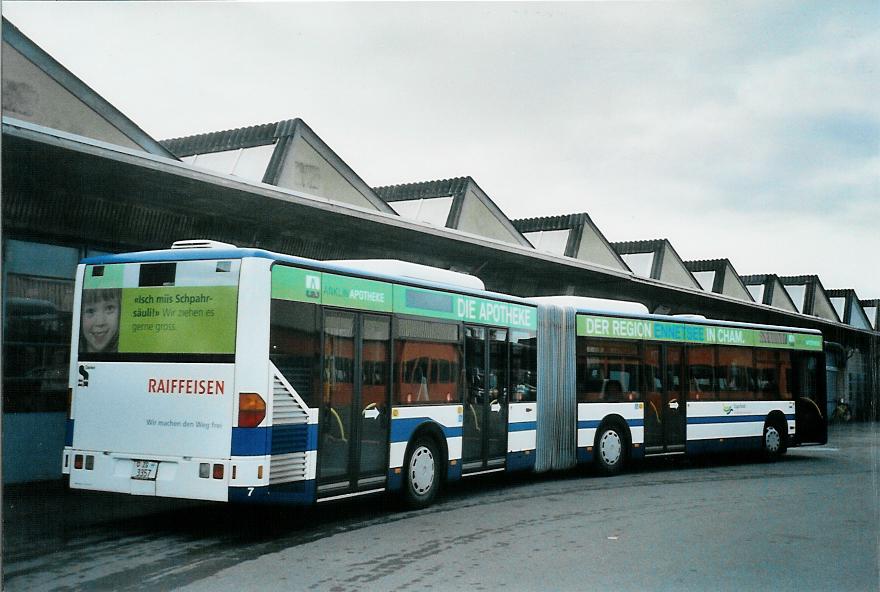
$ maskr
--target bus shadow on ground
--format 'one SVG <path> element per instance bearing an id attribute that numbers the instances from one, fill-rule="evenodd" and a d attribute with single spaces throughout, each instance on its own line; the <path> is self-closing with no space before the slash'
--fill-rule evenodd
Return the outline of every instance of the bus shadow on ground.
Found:
<path id="1" fill-rule="evenodd" d="M 579 483 L 586 488 L 616 487 L 618 479 L 637 478 L 639 474 L 653 475 L 671 471 L 687 478 L 686 471 L 697 472 L 710 469 L 786 466 L 833 462 L 828 459 L 790 454 L 771 462 L 758 453 L 741 452 L 717 455 L 651 458 L 634 463 L 621 475 L 605 477 L 589 466 L 580 466 L 570 470 L 537 474 L 531 473 L 495 474 L 468 478 L 445 486 L 435 504 L 426 510 L 410 510 L 403 505 L 396 494 L 379 494 L 309 506 L 259 505 L 241 505 L 213 503 L 164 512 L 147 518 L 132 518 L 114 522 L 112 528 L 121 534 L 134 534 L 159 531 L 186 536 L 221 538 L 250 543 L 298 538 L 305 542 L 340 532 L 404 518 L 421 511 L 449 511 L 461 506 L 484 503 L 489 498 L 521 496 L 522 489 L 538 486 Z"/>
<path id="2" fill-rule="evenodd" d="M 135 497 L 93 492 L 70 491 L 59 486 L 45 491 L 7 489 L 4 493 L 4 555 L 7 560 L 18 561 L 60 550 L 82 539 L 118 539 L 162 535 L 191 540 L 208 539 L 235 544 L 302 544 L 341 532 L 406 518 L 420 510 L 407 510 L 396 495 L 380 494 L 305 507 L 297 506 L 236 505 L 221 503 Z M 818 469 L 836 461 L 830 457 L 789 454 L 774 462 L 767 462 L 759 453 L 739 453 L 685 457 L 654 457 L 634 463 L 621 475 L 606 477 L 599 475 L 591 466 L 580 466 L 567 471 L 481 475 L 447 485 L 434 505 L 423 512 L 444 512 L 467 506 L 545 494 L 544 488 L 557 483 L 563 487 L 577 486 L 585 489 L 604 489 L 638 481 L 639 474 L 652 475 L 669 472 L 686 479 L 689 471 L 695 476 L 706 470 L 744 467 L 814 465 Z M 540 491 L 524 492 L 535 487 Z"/>

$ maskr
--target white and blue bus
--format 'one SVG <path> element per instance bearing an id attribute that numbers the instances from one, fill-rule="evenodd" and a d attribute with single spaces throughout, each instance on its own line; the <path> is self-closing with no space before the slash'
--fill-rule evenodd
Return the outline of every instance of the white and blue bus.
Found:
<path id="1" fill-rule="evenodd" d="M 306 504 L 381 492 L 400 492 L 411 507 L 430 504 L 442 483 L 491 472 L 548 471 L 592 462 L 604 473 L 618 473 L 628 462 L 645 456 L 753 448 L 775 457 L 789 446 L 826 442 L 822 335 L 817 331 L 655 315 L 591 310 L 487 292 L 473 276 L 399 262 L 375 261 L 322 262 L 206 241 L 181 241 L 173 249 L 87 258 L 77 268 L 70 374 L 70 414 L 62 463 L 72 488 L 206 500 Z"/>

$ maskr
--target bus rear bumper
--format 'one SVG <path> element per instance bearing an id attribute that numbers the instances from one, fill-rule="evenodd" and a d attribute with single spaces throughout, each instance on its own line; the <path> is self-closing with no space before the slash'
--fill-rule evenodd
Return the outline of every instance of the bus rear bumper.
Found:
<path id="1" fill-rule="evenodd" d="M 63 471 L 70 476 L 70 487 L 74 489 L 113 492 L 138 495 L 219 501 L 228 501 L 230 478 L 230 459 L 215 459 L 170 457 L 160 457 L 81 450 L 66 448 L 64 452 Z M 144 460 L 158 462 L 154 472 L 142 471 L 142 478 L 136 478 L 135 463 Z"/>

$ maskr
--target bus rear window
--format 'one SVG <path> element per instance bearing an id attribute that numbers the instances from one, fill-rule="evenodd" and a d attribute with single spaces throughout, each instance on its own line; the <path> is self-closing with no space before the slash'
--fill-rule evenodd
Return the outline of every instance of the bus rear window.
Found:
<path id="1" fill-rule="evenodd" d="M 83 283 L 79 333 L 79 360 L 115 360 L 162 359 L 177 360 L 181 357 L 229 355 L 234 354 L 240 261 L 221 261 L 209 260 L 154 263 L 133 263 L 86 266 Z"/>

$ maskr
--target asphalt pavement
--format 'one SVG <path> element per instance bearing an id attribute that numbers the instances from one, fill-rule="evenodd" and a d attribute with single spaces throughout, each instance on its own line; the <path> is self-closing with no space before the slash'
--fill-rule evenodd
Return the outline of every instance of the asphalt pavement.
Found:
<path id="1" fill-rule="evenodd" d="M 242 507 L 69 491 L 57 483 L 4 490 L 4 590 L 184 589 L 216 592 L 245 589 L 334 590 L 626 590 L 880 590 L 880 497 L 878 493 L 878 426 L 854 424 L 833 428 L 828 446 L 792 450 L 780 463 L 763 463 L 754 458 L 726 457 L 679 461 L 652 461 L 616 478 L 600 478 L 582 471 L 528 478 L 472 479 L 450 488 L 439 502 L 425 511 L 403 512 L 384 496 L 305 509 Z"/>

